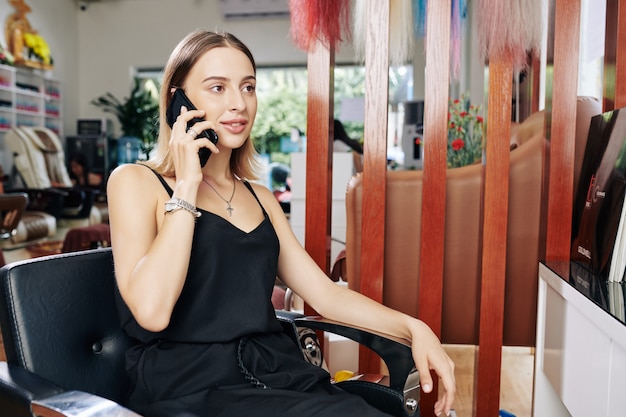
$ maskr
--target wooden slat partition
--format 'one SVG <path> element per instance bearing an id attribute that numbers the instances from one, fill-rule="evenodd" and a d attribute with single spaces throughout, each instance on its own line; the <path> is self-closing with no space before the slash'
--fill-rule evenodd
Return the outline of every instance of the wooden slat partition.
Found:
<path id="1" fill-rule="evenodd" d="M 511 57 L 504 53 L 500 56 L 491 57 L 489 65 L 489 87 L 486 148 L 486 164 L 484 170 L 484 200 L 481 291 L 480 300 L 479 347 L 475 367 L 473 416 L 498 416 L 500 394 L 500 376 L 503 335 L 506 258 L 510 154 L 509 141 L 511 125 L 511 107 L 513 70 Z"/>
<path id="2" fill-rule="evenodd" d="M 546 259 L 552 261 L 569 261 L 570 255 L 571 226 L 573 205 L 573 188 L 576 103 L 577 99 L 579 42 L 580 34 L 580 0 L 555 0 L 554 33 L 554 62 L 550 136 L 551 140 L 550 151 L 546 241 Z M 563 277 L 569 276 L 569 270 L 557 271 Z M 560 263 L 567 269 L 567 262 Z"/>
<path id="3" fill-rule="evenodd" d="M 366 67 L 365 90 L 363 182 L 362 233 L 361 251 L 368 256 L 361 256 L 361 293 L 377 301 L 382 302 L 384 262 L 385 205 L 386 193 L 388 94 L 389 54 L 389 25 L 390 5 L 389 0 L 367 0 L 366 10 L 367 28 L 368 28 L 365 47 L 365 63 Z M 359 372 L 380 373 L 380 360 L 371 352 L 361 349 L 359 355 Z"/>
<path id="4" fill-rule="evenodd" d="M 318 40 L 315 46 L 308 54 L 307 141 L 307 172 L 314 172 L 315 175 L 306 175 L 305 244 L 306 250 L 324 271 L 330 273 L 331 212 L 332 196 L 332 151 L 333 129 L 334 55 L 334 51 Z M 313 314 L 309 307 L 305 305 L 305 313 Z"/>
<path id="5" fill-rule="evenodd" d="M 427 30 L 426 39 L 431 41 L 426 43 L 425 99 L 424 106 L 424 147 L 423 180 L 422 198 L 419 294 L 416 295 L 418 302 L 418 317 L 430 326 L 437 335 L 441 336 L 443 278 L 447 155 L 447 135 L 450 68 L 450 27 L 451 1 L 429 1 L 427 5 Z M 432 393 L 423 395 L 421 401 L 421 416 L 434 416 L 434 407 L 438 394 L 438 379 L 433 377 L 434 385 Z"/>
<path id="6" fill-rule="evenodd" d="M 509 136 L 512 83 L 512 69 L 505 56 L 491 57 L 490 70 L 487 164 L 485 168 L 485 187 L 482 271 L 480 340 L 476 370 L 474 416 L 498 415 L 501 358 L 506 236 L 509 157 L 508 142 L 495 139 Z M 419 317 L 429 324 L 437 334 L 441 334 L 441 305 L 445 219 L 445 193 L 447 113 L 449 86 L 449 60 L 450 0 L 428 1 L 428 14 L 426 56 L 425 115 L 424 120 L 425 146 L 423 194 L 429 197 L 423 199 L 420 268 Z M 363 293 L 378 301 L 382 300 L 382 289 L 386 180 L 386 155 L 389 33 L 389 0 L 367 0 L 366 78 L 363 191 L 363 215 L 361 271 L 361 288 Z M 551 103 L 551 147 L 548 184 L 546 258 L 550 260 L 569 260 L 573 187 L 574 136 L 576 107 L 580 18 L 580 0 L 549 0 L 554 2 L 554 66 Z M 307 171 L 316 173 L 307 177 L 306 248 L 320 266 L 329 270 L 331 157 L 332 73 L 335 52 L 319 48 L 309 54 L 309 75 Z M 617 46 L 615 104 L 626 105 L 624 53 Z M 618 27 L 618 44 L 624 45 L 626 26 L 624 0 L 619 0 Z M 421 416 L 432 416 L 436 390 L 434 394 L 422 396 Z M 378 371 L 379 362 L 361 358 L 361 372 Z"/>

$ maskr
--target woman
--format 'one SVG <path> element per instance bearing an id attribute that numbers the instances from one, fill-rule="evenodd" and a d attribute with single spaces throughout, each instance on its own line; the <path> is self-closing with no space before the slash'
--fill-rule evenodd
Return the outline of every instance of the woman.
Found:
<path id="1" fill-rule="evenodd" d="M 147 416 L 330 416 L 343 415 L 382 416 L 357 396 L 352 396 L 329 384 L 329 374 L 305 362 L 297 348 L 281 330 L 270 301 L 276 275 L 324 317 L 410 339 L 424 392 L 432 390 L 431 368 L 442 378 L 443 394 L 434 411 L 449 413 L 455 393 L 454 365 L 431 330 L 422 322 L 389 309 L 357 293 L 334 284 L 299 245 L 280 206 L 268 188 L 247 181 L 254 178 L 254 149 L 249 136 L 256 113 L 255 62 L 248 48 L 232 35 L 194 30 L 173 51 L 165 67 L 161 97 L 159 145 L 152 159 L 144 164 L 126 164 L 115 169 L 108 182 L 110 223 L 122 322 L 126 332 L 140 342 L 127 353 L 127 368 L 132 384 L 128 405 Z M 171 129 L 165 122 L 166 110 L 177 87 L 183 90 L 198 110 L 182 109 Z M 198 150 L 206 147 L 213 153 L 204 167 L 199 163 Z M 220 136 L 217 144 L 197 135 L 211 128 Z M 186 128 L 193 118 L 205 119 Z"/>
<path id="2" fill-rule="evenodd" d="M 79 152 L 73 154 L 70 158 L 70 178 L 74 186 L 85 188 L 100 188 L 102 185 L 102 178 L 99 174 L 91 172 L 87 158 L 85 154 Z"/>

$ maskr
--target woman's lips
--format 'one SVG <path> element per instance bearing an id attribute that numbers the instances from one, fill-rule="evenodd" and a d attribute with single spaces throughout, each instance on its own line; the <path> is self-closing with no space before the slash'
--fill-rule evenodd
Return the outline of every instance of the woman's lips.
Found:
<path id="1" fill-rule="evenodd" d="M 247 125 L 247 121 L 243 120 L 240 120 L 236 121 L 221 122 L 222 127 L 231 133 L 235 134 L 239 134 L 243 132 L 245 129 Z"/>

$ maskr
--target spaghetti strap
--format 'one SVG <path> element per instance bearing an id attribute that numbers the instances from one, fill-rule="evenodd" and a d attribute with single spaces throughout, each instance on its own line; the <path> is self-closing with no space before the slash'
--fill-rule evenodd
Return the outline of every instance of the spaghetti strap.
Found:
<path id="1" fill-rule="evenodd" d="M 171 198 L 173 195 L 173 190 L 165 180 L 162 176 L 162 175 L 153 169 L 143 164 L 137 164 L 143 166 L 144 166 L 152 171 L 157 177 L 168 193 Z"/>
<path id="2" fill-rule="evenodd" d="M 268 217 L 267 213 L 264 208 L 264 207 L 261 203 L 258 197 L 254 191 L 251 185 L 248 181 L 244 180 L 243 179 L 243 183 L 248 189 L 252 194 L 258 203 L 261 208 L 263 213 L 265 217 Z"/>

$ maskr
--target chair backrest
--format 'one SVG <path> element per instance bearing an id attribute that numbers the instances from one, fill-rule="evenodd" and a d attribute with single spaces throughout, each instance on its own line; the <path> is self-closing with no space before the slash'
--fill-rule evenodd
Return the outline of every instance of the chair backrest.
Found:
<path id="1" fill-rule="evenodd" d="M 71 187 L 72 185 L 65 163 L 64 153 L 61 141 L 57 135 L 49 129 L 41 127 L 30 127 L 20 126 L 12 129 L 5 135 L 5 141 L 14 158 L 14 164 L 16 169 L 23 181 L 25 187 L 35 189 L 44 189 L 52 186 L 61 187 Z"/>
<path id="2" fill-rule="evenodd" d="M 95 394 L 123 403 L 128 384 L 124 364 L 124 353 L 132 343 L 121 328 L 116 308 L 114 270 L 111 248 L 107 248 L 35 258 L 6 265 L 0 269 L 0 323 L 8 362 L 33 372 L 66 389 L 79 390 Z"/>

